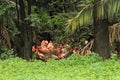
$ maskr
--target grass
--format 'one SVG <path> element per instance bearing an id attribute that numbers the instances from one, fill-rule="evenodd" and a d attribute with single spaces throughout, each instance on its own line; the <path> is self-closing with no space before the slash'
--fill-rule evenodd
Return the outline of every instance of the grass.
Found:
<path id="1" fill-rule="evenodd" d="M 100 57 L 94 54 L 87 56 L 83 56 L 83 57 L 76 54 L 73 54 L 73 55 L 66 59 L 60 60 L 52 60 L 52 59 L 47 62 L 43 62 L 39 60 L 33 61 L 35 62 L 28 61 L 18 58 L 13 58 L 5 60 L 4 61 L 0 60 L 0 80 L 120 80 L 120 60 L 111 59 L 104 61 L 102 61 Z"/>

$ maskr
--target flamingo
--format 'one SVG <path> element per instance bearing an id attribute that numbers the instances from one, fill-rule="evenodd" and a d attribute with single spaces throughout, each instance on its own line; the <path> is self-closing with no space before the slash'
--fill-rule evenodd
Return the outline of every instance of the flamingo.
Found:
<path id="1" fill-rule="evenodd" d="M 50 41 L 47 46 L 48 49 L 53 49 L 54 47 L 52 41 Z"/>
<path id="2" fill-rule="evenodd" d="M 35 46 L 32 46 L 32 52 L 35 52 L 36 50 Z"/>

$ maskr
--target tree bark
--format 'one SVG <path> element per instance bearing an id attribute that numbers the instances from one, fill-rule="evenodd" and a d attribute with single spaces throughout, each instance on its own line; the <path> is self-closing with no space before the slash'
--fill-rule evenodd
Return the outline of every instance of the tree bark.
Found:
<path id="1" fill-rule="evenodd" d="M 25 51 L 24 49 L 25 53 L 28 53 L 24 55 L 26 59 L 30 59 L 32 56 L 32 29 L 30 25 L 30 23 L 31 22 L 27 21 L 27 26 L 25 34 L 25 44 L 26 42 L 25 47 Z M 28 15 L 32 14 L 31 13 L 31 0 L 27 0 L 28 8 Z"/>
<path id="2" fill-rule="evenodd" d="M 2 20 L 0 15 L 0 49 L 1 47 L 1 42 L 2 44 L 1 36 L 1 32 L 2 23 L 1 19 Z M 0 51 L 0 56 L 1 54 L 1 49 Z"/>
<path id="3" fill-rule="evenodd" d="M 116 48 L 119 59 L 120 57 L 120 42 L 118 42 L 120 41 L 116 42 Z"/>
<path id="4" fill-rule="evenodd" d="M 1 36 L 1 31 L 2 27 L 1 29 L 2 25 L 2 19 L 0 15 L 0 38 Z"/>
<path id="5" fill-rule="evenodd" d="M 16 0 L 16 5 L 17 17 L 18 22 L 19 20 L 19 12 L 18 5 L 18 1 Z"/>
<path id="6" fill-rule="evenodd" d="M 19 0 L 20 8 L 20 13 L 22 24 L 22 31 L 21 29 L 22 33 L 21 31 L 22 35 L 21 33 L 23 40 L 23 51 L 22 49 L 23 57 L 24 59 L 29 60 L 31 56 L 32 50 L 31 52 L 32 39 L 31 35 L 32 37 L 31 33 L 32 35 L 31 27 L 29 26 L 29 22 L 25 21 L 25 17 L 26 17 L 24 4 L 23 0 Z M 28 2 L 28 14 L 30 14 L 31 13 L 31 9 L 30 0 Z"/>
<path id="7" fill-rule="evenodd" d="M 110 56 L 110 50 L 109 35 L 109 29 L 108 31 L 109 24 L 108 19 L 100 20 L 98 20 L 97 13 L 98 15 L 97 11 L 98 13 L 97 8 L 98 4 L 96 4 L 95 3 L 93 12 L 94 16 L 93 14 L 94 24 L 94 38 L 95 36 L 94 45 L 94 52 L 98 53 L 103 59 L 108 59 Z"/>
<path id="8" fill-rule="evenodd" d="M 94 41 L 94 51 L 100 55 L 103 59 L 108 59 L 110 56 L 110 47 L 109 40 L 109 36 L 108 25 L 109 27 L 107 20 L 101 20 L 103 21 L 99 21 L 99 23 L 97 23 L 94 27 L 95 40 Z"/>

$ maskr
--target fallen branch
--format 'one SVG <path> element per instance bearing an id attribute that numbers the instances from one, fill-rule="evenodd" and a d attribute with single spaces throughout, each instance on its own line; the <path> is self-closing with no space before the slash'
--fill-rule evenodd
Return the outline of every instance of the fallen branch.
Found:
<path id="1" fill-rule="evenodd" d="M 80 54 L 82 55 L 87 54 L 87 50 L 90 50 L 90 52 L 93 46 L 94 40 L 93 38 L 82 50 Z"/>

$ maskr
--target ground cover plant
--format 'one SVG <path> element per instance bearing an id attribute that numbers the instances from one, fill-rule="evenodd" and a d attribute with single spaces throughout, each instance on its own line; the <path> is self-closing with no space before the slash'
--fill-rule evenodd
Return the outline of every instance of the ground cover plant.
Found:
<path id="1" fill-rule="evenodd" d="M 120 79 L 119 74 L 120 76 L 120 60 L 115 59 L 115 55 L 112 55 L 111 59 L 103 61 L 100 57 L 95 54 L 87 55 L 85 56 L 81 56 L 77 54 L 73 54 L 73 55 L 69 57 L 66 59 L 58 60 L 54 60 L 52 59 L 47 62 L 43 62 L 39 60 L 31 61 L 27 61 L 20 58 L 13 58 L 5 60 L 4 61 L 0 60 L 0 80 L 118 80 Z"/>

